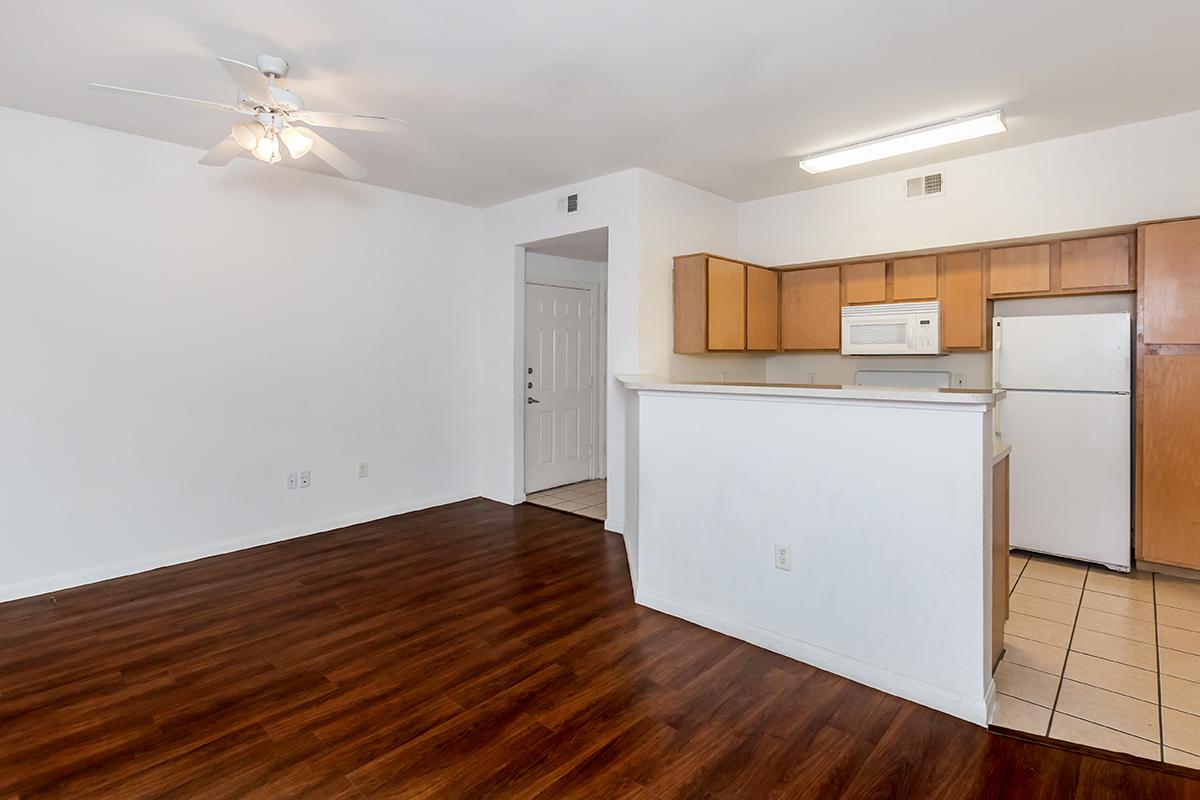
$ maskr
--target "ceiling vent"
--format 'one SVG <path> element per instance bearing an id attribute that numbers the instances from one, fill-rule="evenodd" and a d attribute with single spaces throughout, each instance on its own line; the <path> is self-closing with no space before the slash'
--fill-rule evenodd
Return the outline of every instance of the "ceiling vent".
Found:
<path id="1" fill-rule="evenodd" d="M 906 180 L 905 193 L 906 199 L 916 199 L 940 195 L 944 193 L 943 173 L 939 172 L 922 176 L 911 177 Z"/>
<path id="2" fill-rule="evenodd" d="M 571 194 L 557 199 L 557 210 L 560 215 L 571 215 L 579 212 L 579 199 L 578 194 Z"/>

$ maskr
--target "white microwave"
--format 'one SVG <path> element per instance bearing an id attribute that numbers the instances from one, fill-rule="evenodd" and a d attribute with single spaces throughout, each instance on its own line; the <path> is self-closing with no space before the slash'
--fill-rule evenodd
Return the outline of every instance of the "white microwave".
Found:
<path id="1" fill-rule="evenodd" d="M 941 355 L 940 334 L 940 304 L 936 301 L 871 305 L 843 306 L 841 317 L 841 353 L 848 355 Z"/>

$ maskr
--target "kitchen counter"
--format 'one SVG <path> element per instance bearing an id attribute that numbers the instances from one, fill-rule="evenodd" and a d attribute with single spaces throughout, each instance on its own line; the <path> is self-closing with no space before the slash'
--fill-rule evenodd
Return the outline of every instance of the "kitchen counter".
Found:
<path id="1" fill-rule="evenodd" d="M 1005 445 L 999 437 L 993 439 L 993 451 L 992 462 L 994 465 L 1011 454 L 1012 449 L 1012 445 Z"/>
<path id="2" fill-rule="evenodd" d="M 985 726 L 995 699 L 992 679 L 993 609 L 992 473 L 997 454 L 991 420 L 997 392 L 860 386 L 679 382 L 648 374 L 617 376 L 626 389 L 626 462 L 625 541 L 637 602 L 927 706 Z"/>
<path id="3" fill-rule="evenodd" d="M 629 389 L 640 390 L 728 394 L 753 394 L 767 396 L 807 397 L 831 399 L 959 404 L 992 404 L 1005 395 L 1002 390 L 979 389 L 920 388 L 847 385 L 676 381 L 652 375 L 635 374 L 615 376 Z"/>

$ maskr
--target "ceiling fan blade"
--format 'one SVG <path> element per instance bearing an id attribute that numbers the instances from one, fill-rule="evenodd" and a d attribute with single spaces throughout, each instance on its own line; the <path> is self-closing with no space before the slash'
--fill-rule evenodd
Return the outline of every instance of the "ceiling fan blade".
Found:
<path id="1" fill-rule="evenodd" d="M 358 114 L 304 110 L 293 115 L 312 125 L 323 127 L 328 127 L 375 132 L 411 134 L 411 128 L 402 120 L 382 116 Z"/>
<path id="2" fill-rule="evenodd" d="M 215 110 L 237 113 L 248 113 L 233 105 L 211 101 L 189 98 L 148 91 L 95 83 L 89 83 L 90 89 L 121 94 L 160 98 Z"/>
<path id="3" fill-rule="evenodd" d="M 231 134 L 219 143 L 197 162 L 203 165 L 216 166 L 224 166 L 244 150 Z"/>
<path id="4" fill-rule="evenodd" d="M 272 105 L 272 97 L 270 93 L 270 84 L 267 78 L 256 66 L 221 57 L 217 59 L 246 96 L 251 99 L 267 105 Z"/>
<path id="5" fill-rule="evenodd" d="M 343 151 L 310 129 L 298 127 L 296 129 L 302 132 L 313 140 L 311 153 L 347 178 L 354 180 L 360 180 L 368 174 L 366 168 Z"/>

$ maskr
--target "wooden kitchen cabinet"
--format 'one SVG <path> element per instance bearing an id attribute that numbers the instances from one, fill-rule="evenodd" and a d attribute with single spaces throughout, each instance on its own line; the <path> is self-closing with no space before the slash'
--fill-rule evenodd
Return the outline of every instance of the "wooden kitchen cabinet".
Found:
<path id="1" fill-rule="evenodd" d="M 1200 353 L 1185 355 L 1143 355 L 1138 360 L 1137 467 L 1138 482 L 1136 550 L 1138 560 L 1200 570 L 1200 403 Z"/>
<path id="2" fill-rule="evenodd" d="M 1200 345 L 1200 218 L 1145 225 L 1140 232 L 1140 258 L 1139 279 L 1143 340 L 1146 345 Z"/>
<path id="3" fill-rule="evenodd" d="M 989 280 L 988 295 L 1014 295 L 1049 291 L 1051 286 L 1051 264 L 1049 243 L 1014 247 L 998 248 L 990 251 Z"/>
<path id="4" fill-rule="evenodd" d="M 1127 234 L 1062 241 L 1061 246 L 1059 288 L 1065 292 L 1074 292 L 1082 290 L 1105 290 L 1132 289 L 1134 284 L 1134 267 L 1131 249 L 1131 237 Z"/>
<path id="5" fill-rule="evenodd" d="M 848 305 L 859 304 L 882 303 L 886 301 L 886 282 L 885 261 L 844 265 L 840 268 L 844 303 Z"/>
<path id="6" fill-rule="evenodd" d="M 1200 218 L 1144 225 L 1139 231 L 1137 276 L 1138 300 L 1136 447 L 1136 554 L 1138 561 L 1200 570 Z"/>
<path id="7" fill-rule="evenodd" d="M 899 302 L 904 302 L 936 299 L 938 294 L 937 255 L 931 255 L 911 258 L 899 259 L 892 262 L 893 287 L 892 300 Z"/>
<path id="8" fill-rule="evenodd" d="M 773 351 L 778 350 L 779 336 L 779 274 L 774 270 L 746 265 L 747 333 L 746 349 Z"/>
<path id="9" fill-rule="evenodd" d="M 745 269 L 742 264 L 702 254 L 675 257 L 673 271 L 674 351 L 681 354 L 702 353 L 714 350 L 745 350 L 746 288 Z"/>
<path id="10" fill-rule="evenodd" d="M 777 350 L 779 320 L 778 275 L 775 271 L 704 254 L 675 257 L 673 273 L 674 353 L 691 354 L 718 351 Z"/>
<path id="11" fill-rule="evenodd" d="M 984 288 L 984 275 L 982 253 L 978 251 L 948 253 L 943 255 L 939 279 L 939 298 L 941 305 L 942 333 L 942 349 L 963 349 L 986 350 L 989 342 L 987 300 Z"/>
<path id="12" fill-rule="evenodd" d="M 781 275 L 780 329 L 782 350 L 836 350 L 840 349 L 841 307 L 840 267 L 833 266 L 785 271 Z"/>

